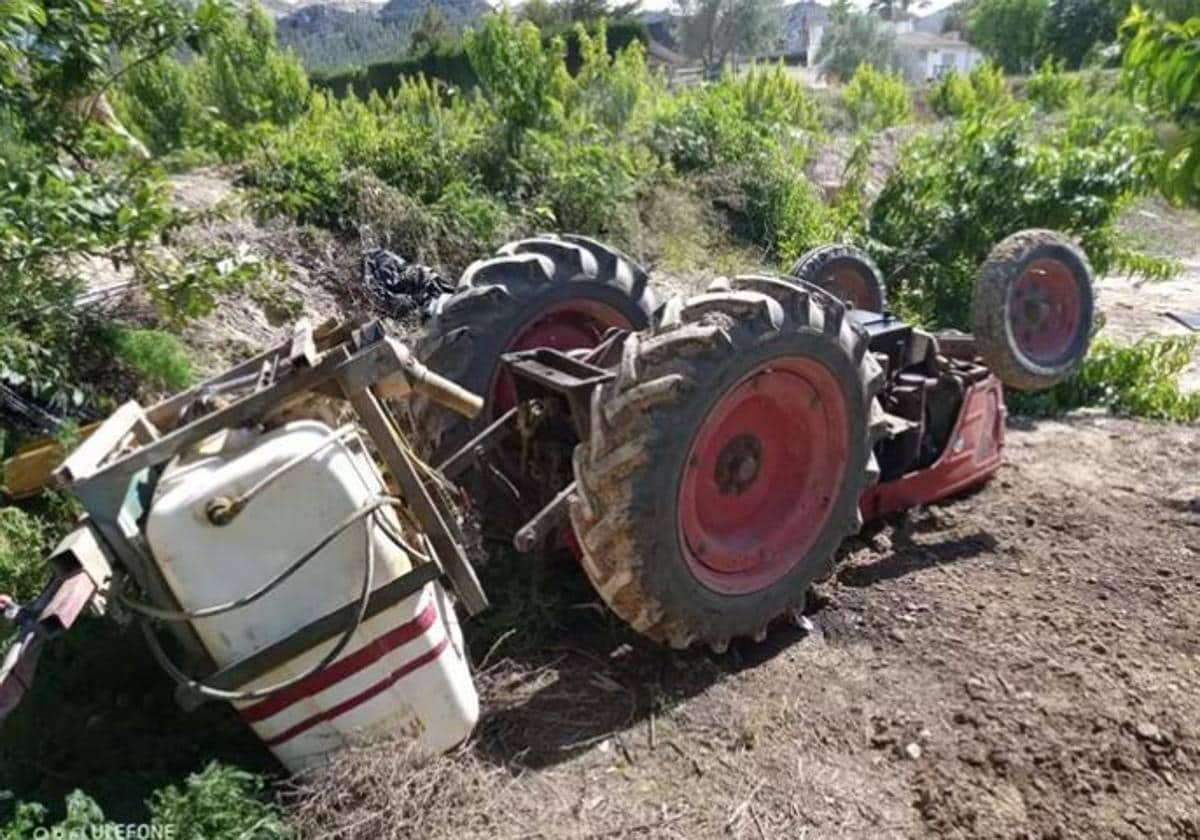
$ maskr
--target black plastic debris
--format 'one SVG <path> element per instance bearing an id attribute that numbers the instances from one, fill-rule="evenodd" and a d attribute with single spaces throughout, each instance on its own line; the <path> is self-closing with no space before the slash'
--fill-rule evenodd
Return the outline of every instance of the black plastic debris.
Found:
<path id="1" fill-rule="evenodd" d="M 1165 315 L 1192 331 L 1200 331 L 1200 311 L 1166 311 Z"/>
<path id="2" fill-rule="evenodd" d="M 363 261 L 364 287 L 372 301 L 382 312 L 393 318 L 401 318 L 417 311 L 424 313 L 432 302 L 441 295 L 453 291 L 454 286 L 429 266 L 408 262 L 398 255 L 385 249 L 375 249 L 364 254 Z"/>

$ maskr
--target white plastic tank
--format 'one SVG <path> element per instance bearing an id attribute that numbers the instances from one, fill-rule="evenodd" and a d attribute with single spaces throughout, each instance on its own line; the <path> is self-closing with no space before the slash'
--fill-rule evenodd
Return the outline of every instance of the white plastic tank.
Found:
<path id="1" fill-rule="evenodd" d="M 241 598 L 280 572 L 353 514 L 385 492 L 378 472 L 356 435 L 339 436 L 323 423 L 303 419 L 264 434 L 249 430 L 229 430 L 212 437 L 166 467 L 158 485 L 145 528 L 150 548 L 169 587 L 184 608 L 193 610 Z M 296 773 L 348 744 L 396 734 L 410 735 L 434 752 L 449 749 L 468 737 L 478 717 L 478 703 L 453 605 L 440 585 L 433 583 L 364 622 L 331 666 L 281 693 L 234 706 L 288 769 Z M 235 663 L 360 597 L 368 537 L 373 541 L 375 589 L 411 570 L 410 558 L 366 518 L 353 524 L 296 573 L 259 600 L 240 609 L 192 622 L 198 635 L 219 668 Z M 307 671 L 336 644 L 339 634 L 241 688 L 250 689 L 276 684 Z M 295 460 L 296 465 L 261 486 L 240 512 L 224 525 L 213 525 L 207 511 L 214 498 L 235 498 Z M 399 528 L 393 510 L 382 507 L 378 514 Z"/>

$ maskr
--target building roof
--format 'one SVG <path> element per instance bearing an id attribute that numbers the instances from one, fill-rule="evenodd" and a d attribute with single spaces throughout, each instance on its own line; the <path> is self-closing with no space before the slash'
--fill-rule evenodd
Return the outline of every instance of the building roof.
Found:
<path id="1" fill-rule="evenodd" d="M 897 34 L 897 42 L 901 45 L 920 50 L 941 49 L 956 49 L 975 50 L 972 45 L 958 38 L 951 37 L 947 35 L 918 31 L 912 31 Z"/>

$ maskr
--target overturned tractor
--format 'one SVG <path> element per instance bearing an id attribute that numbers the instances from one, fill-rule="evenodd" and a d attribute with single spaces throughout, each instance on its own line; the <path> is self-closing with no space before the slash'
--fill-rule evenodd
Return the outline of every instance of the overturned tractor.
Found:
<path id="1" fill-rule="evenodd" d="M 410 418 L 429 459 L 465 487 L 484 517 L 526 551 L 557 542 L 575 551 L 597 591 L 613 610 L 646 636 L 679 648 L 700 640 L 721 651 L 734 636 L 763 637 L 771 620 L 801 608 L 810 584 L 830 572 L 838 544 L 869 518 L 949 496 L 985 481 L 1000 465 L 1005 413 L 1002 387 L 1047 388 L 1071 373 L 1086 353 L 1093 319 L 1090 269 L 1083 254 L 1063 236 L 1049 231 L 1025 231 L 1000 242 L 980 271 L 973 302 L 975 335 L 926 333 L 886 313 L 880 272 L 865 254 L 846 245 L 818 248 L 797 262 L 790 277 L 744 276 L 717 282 L 704 295 L 655 303 L 641 268 L 610 247 L 581 237 L 542 237 L 514 242 L 467 270 L 456 293 L 440 300 L 418 352 L 432 368 L 485 397 L 485 411 L 470 421 L 419 399 Z"/>
<path id="2" fill-rule="evenodd" d="M 488 526 L 526 552 L 559 546 L 575 553 L 603 601 L 641 633 L 677 648 L 699 642 L 721 651 L 734 637 L 762 638 L 773 620 L 801 609 L 811 584 L 831 571 L 838 545 L 867 519 L 948 496 L 984 482 L 1000 465 L 1005 413 L 1003 387 L 1045 388 L 1072 372 L 1087 351 L 1092 315 L 1090 268 L 1079 250 L 1058 234 L 1030 230 L 1001 242 L 981 270 L 973 302 L 976 335 L 926 333 L 887 313 L 879 273 L 865 255 L 841 245 L 812 252 L 786 277 L 745 276 L 719 282 L 693 299 L 654 300 L 644 271 L 621 253 L 584 237 L 548 236 L 514 242 L 467 269 L 457 290 L 438 299 L 414 354 L 375 325 L 297 330 L 292 340 L 156 406 L 125 405 L 59 466 L 55 479 L 80 500 L 88 519 L 53 555 L 54 579 L 33 603 L 5 607 L 18 628 L 0 666 L 0 720 L 13 708 L 31 680 L 43 642 L 68 629 L 86 608 L 140 621 L 155 658 L 179 685 L 182 702 L 229 701 L 289 768 L 299 769 L 359 738 L 407 731 L 433 748 L 448 748 L 471 732 L 478 709 L 452 599 L 472 614 L 486 607 L 450 499 L 458 486 Z"/>

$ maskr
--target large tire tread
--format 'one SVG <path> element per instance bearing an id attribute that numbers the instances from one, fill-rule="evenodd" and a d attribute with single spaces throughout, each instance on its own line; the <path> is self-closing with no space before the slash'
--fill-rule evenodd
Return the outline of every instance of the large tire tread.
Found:
<path id="1" fill-rule="evenodd" d="M 665 523 L 645 521 L 637 498 L 638 488 L 662 467 L 655 460 L 662 437 L 680 431 L 664 428 L 672 409 L 702 388 L 706 371 L 732 358 L 750 346 L 790 330 L 803 330 L 829 336 L 856 369 L 864 414 L 862 434 L 867 436 L 882 378 L 878 364 L 866 351 L 867 337 L 843 318 L 844 306 L 820 289 L 781 278 L 751 276 L 735 278 L 727 290 L 702 294 L 671 310 L 677 314 L 649 332 L 628 337 L 616 378 L 596 390 L 591 404 L 591 439 L 577 447 L 574 458 L 577 492 L 571 503 L 571 519 L 582 548 L 582 565 L 600 595 L 619 616 L 649 638 L 680 648 L 700 640 L 721 651 L 733 636 L 762 637 L 771 618 L 803 607 L 808 585 L 797 586 L 772 608 L 752 619 L 699 615 L 685 604 L 671 603 L 670 594 L 656 587 L 647 566 L 655 560 L 644 544 Z M 854 503 L 826 528 L 837 530 L 837 538 L 820 557 L 805 558 L 815 580 L 831 571 L 837 543 L 862 525 L 856 501 L 863 487 L 879 475 L 868 441 L 853 484 Z"/>

